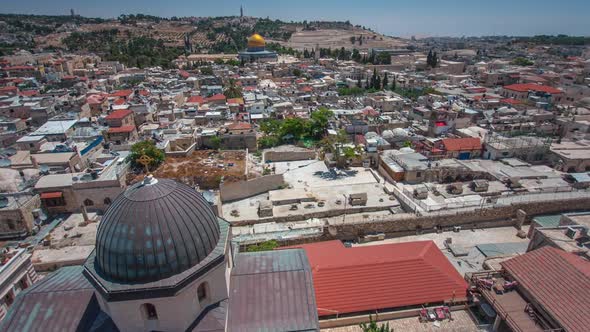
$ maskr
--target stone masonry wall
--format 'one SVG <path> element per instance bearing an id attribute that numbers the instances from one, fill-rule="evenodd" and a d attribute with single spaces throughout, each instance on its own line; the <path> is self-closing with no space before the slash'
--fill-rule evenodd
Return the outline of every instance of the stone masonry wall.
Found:
<path id="1" fill-rule="evenodd" d="M 220 195 L 222 202 L 228 202 L 246 198 L 277 189 L 284 184 L 284 179 L 282 174 L 276 174 L 245 181 L 230 183 L 223 183 L 220 187 Z"/>

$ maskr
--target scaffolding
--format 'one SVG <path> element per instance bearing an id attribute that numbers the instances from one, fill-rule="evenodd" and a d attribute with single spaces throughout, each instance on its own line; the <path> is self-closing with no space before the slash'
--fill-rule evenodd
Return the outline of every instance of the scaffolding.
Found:
<path id="1" fill-rule="evenodd" d="M 549 136 L 505 136 L 497 133 L 487 134 L 484 140 L 485 146 L 502 153 L 501 158 L 517 158 L 527 162 L 542 161 L 550 150 L 553 139 Z"/>

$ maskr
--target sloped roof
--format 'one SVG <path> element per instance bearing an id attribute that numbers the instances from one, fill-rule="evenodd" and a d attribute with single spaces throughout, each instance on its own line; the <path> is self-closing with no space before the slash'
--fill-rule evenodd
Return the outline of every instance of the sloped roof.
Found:
<path id="1" fill-rule="evenodd" d="M 223 94 L 216 94 L 206 99 L 208 101 L 224 101 L 226 100 L 226 96 Z"/>
<path id="2" fill-rule="evenodd" d="M 122 110 L 117 110 L 111 113 L 104 118 L 107 120 L 122 119 L 133 113 L 131 110 L 125 109 L 120 109 Z"/>
<path id="3" fill-rule="evenodd" d="M 125 90 L 120 90 L 116 91 L 111 94 L 111 97 L 129 97 L 133 92 L 133 90 L 127 89 Z"/>
<path id="4" fill-rule="evenodd" d="M 204 99 L 202 96 L 190 96 L 187 100 L 186 102 L 189 103 L 196 103 L 200 104 L 204 103 L 205 100 Z"/>
<path id="5" fill-rule="evenodd" d="M 231 275 L 227 331 L 319 331 L 319 326 L 315 303 L 311 270 L 304 251 L 296 248 L 296 250 L 282 250 L 252 253 L 241 253 L 237 255 L 234 269 Z"/>
<path id="6" fill-rule="evenodd" d="M 474 150 L 478 150 L 482 148 L 481 142 L 479 138 L 449 138 L 447 139 L 443 139 L 442 142 L 445 147 L 447 151 L 457 151 Z"/>
<path id="7" fill-rule="evenodd" d="M 547 86 L 536 84 L 529 83 L 527 84 L 516 84 L 505 86 L 504 85 L 504 89 L 520 92 L 534 91 L 539 92 L 543 92 L 553 94 L 558 94 L 563 93 L 563 91 L 549 86 Z"/>
<path id="8" fill-rule="evenodd" d="M 108 129 L 108 133 L 127 133 L 132 132 L 135 130 L 135 126 L 133 125 L 129 125 L 125 126 L 117 127 L 112 127 Z"/>
<path id="9" fill-rule="evenodd" d="M 465 300 L 467 284 L 436 245 L 433 241 L 425 241 L 347 248 L 339 241 L 329 241 L 298 246 L 306 251 L 312 269 L 314 285 L 319 316 L 362 312 L 440 302 L 447 300 Z"/>
<path id="10" fill-rule="evenodd" d="M 101 313 L 93 288 L 83 275 L 81 266 L 61 268 L 19 294 L 9 310 L 7 315 L 0 326 L 0 331 L 18 331 L 22 332 L 35 331 L 89 331 Z M 116 329 L 108 317 L 103 323 L 103 328 L 97 329 L 103 331 L 112 331 Z"/>
<path id="11" fill-rule="evenodd" d="M 526 289 L 531 296 L 566 330 L 572 332 L 581 332 L 588 331 L 588 319 L 590 312 L 590 263 L 582 258 L 573 254 L 552 247 L 546 246 L 501 263 L 502 267 L 519 282 L 522 288 Z"/>

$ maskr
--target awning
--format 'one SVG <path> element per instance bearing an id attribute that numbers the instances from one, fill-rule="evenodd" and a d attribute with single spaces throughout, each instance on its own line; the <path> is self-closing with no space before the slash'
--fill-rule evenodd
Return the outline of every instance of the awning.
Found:
<path id="1" fill-rule="evenodd" d="M 63 193 L 61 192 L 47 192 L 45 193 L 41 193 L 41 199 L 46 199 L 59 198 L 63 197 Z"/>

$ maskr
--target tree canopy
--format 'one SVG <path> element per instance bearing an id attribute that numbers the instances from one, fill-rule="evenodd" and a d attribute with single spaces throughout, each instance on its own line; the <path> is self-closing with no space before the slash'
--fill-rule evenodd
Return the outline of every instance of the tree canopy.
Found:
<path id="1" fill-rule="evenodd" d="M 127 157 L 129 161 L 133 167 L 142 168 L 145 166 L 138 162 L 139 158 L 145 155 L 152 159 L 149 165 L 149 169 L 152 170 L 158 167 L 165 160 L 165 156 L 164 152 L 158 149 L 153 142 L 149 141 L 143 141 L 132 145 L 129 156 Z"/>

